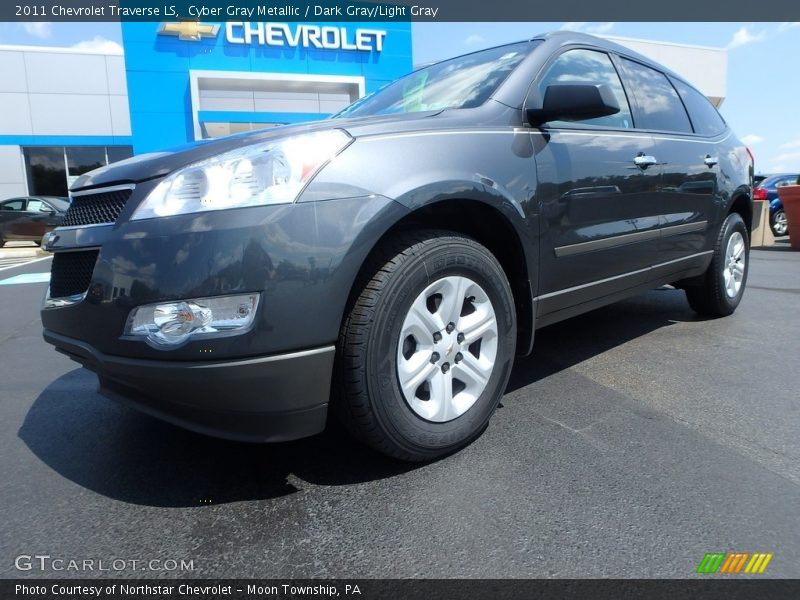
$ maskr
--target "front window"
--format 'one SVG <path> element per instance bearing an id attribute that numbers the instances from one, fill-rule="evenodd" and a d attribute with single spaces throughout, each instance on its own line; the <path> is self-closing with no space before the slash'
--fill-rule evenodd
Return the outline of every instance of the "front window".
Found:
<path id="1" fill-rule="evenodd" d="M 546 89 L 549 85 L 579 83 L 608 85 L 614 94 L 621 110 L 614 115 L 580 120 L 581 125 L 591 125 L 601 127 L 630 128 L 633 126 L 629 105 L 622 84 L 615 68 L 607 54 L 602 52 L 584 49 L 575 49 L 563 53 L 556 59 L 539 81 L 539 93 L 544 96 Z M 562 121 L 552 121 L 550 127 L 560 127 L 567 123 Z"/>
<path id="2" fill-rule="evenodd" d="M 477 107 L 483 104 L 499 87 L 508 76 L 533 49 L 536 43 L 525 42 L 494 48 L 444 61 L 416 71 L 392 83 L 373 94 L 361 99 L 339 113 L 335 117 L 356 117 Z"/>

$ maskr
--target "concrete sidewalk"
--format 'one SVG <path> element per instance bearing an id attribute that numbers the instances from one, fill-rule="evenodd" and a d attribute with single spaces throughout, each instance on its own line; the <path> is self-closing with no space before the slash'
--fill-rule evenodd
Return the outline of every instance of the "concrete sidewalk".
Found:
<path id="1" fill-rule="evenodd" d="M 41 249 L 35 242 L 24 242 L 8 241 L 0 250 L 0 259 L 7 259 L 30 258 L 48 256 L 49 254 Z"/>
<path id="2" fill-rule="evenodd" d="M 13 266 L 21 265 L 33 260 L 50 256 L 50 253 L 44 251 L 33 242 L 17 242 L 9 241 L 0 250 L 0 269 Z"/>

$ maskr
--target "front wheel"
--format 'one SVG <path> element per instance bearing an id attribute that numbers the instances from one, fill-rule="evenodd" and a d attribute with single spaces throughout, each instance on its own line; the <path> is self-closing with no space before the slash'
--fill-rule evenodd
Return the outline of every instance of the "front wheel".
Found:
<path id="1" fill-rule="evenodd" d="M 698 314 L 715 317 L 726 316 L 734 312 L 742 298 L 746 285 L 749 263 L 749 237 L 747 228 L 741 216 L 732 212 L 724 221 L 715 244 L 713 257 L 700 285 L 685 287 L 686 296 L 691 307 Z"/>
<path id="2" fill-rule="evenodd" d="M 515 310 L 512 293 L 503 269 L 491 253 L 474 240 L 444 230 L 401 233 L 381 243 L 366 266 L 362 286 L 343 325 L 338 347 L 334 404 L 347 428 L 359 439 L 383 453 L 409 461 L 431 460 L 467 445 L 484 430 L 501 397 L 511 372 L 516 340 Z"/>
<path id="3" fill-rule="evenodd" d="M 780 208 L 773 213 L 770 224 L 774 235 L 779 237 L 787 234 L 788 230 L 788 221 L 784 209 Z"/>

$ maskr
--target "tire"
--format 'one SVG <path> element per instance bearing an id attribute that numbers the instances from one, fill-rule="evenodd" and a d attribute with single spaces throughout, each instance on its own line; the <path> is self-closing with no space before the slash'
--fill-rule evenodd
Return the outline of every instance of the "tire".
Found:
<path id="1" fill-rule="evenodd" d="M 771 215 L 770 224 L 772 231 L 775 236 L 780 237 L 788 234 L 788 224 L 785 212 L 783 208 L 779 208 Z"/>
<path id="2" fill-rule="evenodd" d="M 504 392 L 512 367 L 516 341 L 516 318 L 512 292 L 502 267 L 489 251 L 474 240 L 448 231 L 427 230 L 398 233 L 380 244 L 368 260 L 341 330 L 337 351 L 333 406 L 347 429 L 358 439 L 384 454 L 407 461 L 427 461 L 446 455 L 471 443 L 485 429 Z"/>
<path id="3" fill-rule="evenodd" d="M 714 317 L 728 316 L 734 312 L 741 300 L 745 290 L 749 265 L 749 235 L 742 217 L 736 213 L 730 213 L 723 223 L 714 246 L 713 258 L 702 280 L 702 284 L 685 288 L 687 299 L 692 309 L 700 315 Z"/>

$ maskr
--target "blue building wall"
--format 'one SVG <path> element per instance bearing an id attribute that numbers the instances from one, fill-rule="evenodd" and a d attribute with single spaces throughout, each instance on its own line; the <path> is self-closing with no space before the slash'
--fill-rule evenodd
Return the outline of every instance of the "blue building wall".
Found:
<path id="1" fill-rule="evenodd" d="M 363 76 L 367 94 L 412 70 L 411 23 L 348 23 L 344 24 L 309 23 L 313 25 L 342 26 L 352 31 L 361 28 L 386 31 L 381 51 L 338 50 L 300 47 L 231 44 L 226 41 L 224 22 L 215 37 L 193 42 L 158 34 L 159 23 L 123 22 L 122 30 L 134 152 L 141 153 L 180 145 L 194 139 L 189 70 L 238 71 Z M 256 114 L 252 121 L 258 121 L 260 117 Z"/>

